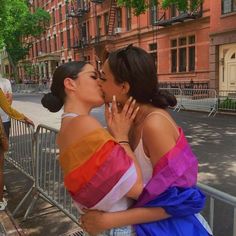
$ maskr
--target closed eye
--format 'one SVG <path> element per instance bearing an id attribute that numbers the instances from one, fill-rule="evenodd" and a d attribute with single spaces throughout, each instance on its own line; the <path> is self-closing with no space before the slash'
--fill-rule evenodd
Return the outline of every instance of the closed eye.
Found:
<path id="1" fill-rule="evenodd" d="M 95 76 L 91 76 L 92 79 L 97 80 L 97 76 L 93 75 Z"/>
<path id="2" fill-rule="evenodd" d="M 101 76 L 98 78 L 103 81 L 107 81 L 108 80 Z"/>

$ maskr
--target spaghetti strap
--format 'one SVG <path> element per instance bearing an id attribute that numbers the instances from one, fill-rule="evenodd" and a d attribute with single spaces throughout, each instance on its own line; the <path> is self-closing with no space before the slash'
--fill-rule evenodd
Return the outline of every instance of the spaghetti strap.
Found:
<path id="1" fill-rule="evenodd" d="M 73 113 L 63 113 L 61 116 L 62 119 L 66 117 L 75 117 L 79 116 L 79 114 Z"/>
<path id="2" fill-rule="evenodd" d="M 166 118 L 172 125 L 177 132 L 178 136 L 179 134 L 179 130 L 178 129 L 172 120 L 166 115 L 162 113 L 157 111 L 158 112 L 152 112 L 147 115 L 143 121 L 143 124 L 147 118 L 153 115 L 158 114 L 159 114 Z M 142 133 L 143 133 L 141 130 L 141 135 L 142 137 Z"/>

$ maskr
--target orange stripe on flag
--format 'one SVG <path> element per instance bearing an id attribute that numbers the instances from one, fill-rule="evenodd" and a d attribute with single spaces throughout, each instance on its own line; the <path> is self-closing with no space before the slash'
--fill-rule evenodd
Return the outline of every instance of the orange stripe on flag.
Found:
<path id="1" fill-rule="evenodd" d="M 115 142 L 110 140 L 105 144 L 87 161 L 82 165 L 71 172 L 67 175 L 66 175 L 64 179 L 64 183 L 66 187 L 70 192 L 74 193 L 78 191 L 85 184 L 90 181 L 91 178 L 96 174 L 98 170 L 106 160 L 108 156 L 109 156 L 113 149 L 116 144 Z"/>
<path id="2" fill-rule="evenodd" d="M 60 159 L 59 157 L 61 167 L 64 173 L 64 175 L 66 175 L 71 171 L 77 168 L 83 164 L 88 160 L 89 160 L 94 153 L 102 146 L 107 142 L 110 140 L 114 140 L 114 139 L 105 129 L 101 128 L 98 129 L 84 136 L 80 139 L 73 145 L 68 148 L 61 154 L 60 155 Z"/>

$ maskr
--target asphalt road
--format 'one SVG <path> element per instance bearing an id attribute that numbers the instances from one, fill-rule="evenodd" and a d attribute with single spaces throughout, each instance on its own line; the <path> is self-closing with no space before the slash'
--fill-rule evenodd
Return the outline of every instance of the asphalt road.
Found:
<path id="1" fill-rule="evenodd" d="M 183 129 L 190 144 L 199 161 L 199 173 L 198 180 L 203 183 L 213 187 L 236 197 L 236 116 L 219 114 L 214 117 L 207 117 L 207 113 L 179 111 L 179 113 L 170 111 L 177 122 Z M 58 129 L 60 126 L 60 118 L 62 111 L 52 114 L 41 106 L 40 101 L 42 95 L 20 95 L 18 96 L 14 96 L 13 106 L 30 117 L 34 121 L 36 125 L 40 124 L 44 124 Z M 232 208 L 220 203 L 217 203 L 216 212 L 216 218 L 218 219 L 215 224 L 215 236 L 228 236 L 232 235 L 232 221 L 233 213 Z M 105 125 L 103 113 L 103 108 L 96 108 L 91 113 Z M 222 223 L 222 218 L 224 222 Z"/>

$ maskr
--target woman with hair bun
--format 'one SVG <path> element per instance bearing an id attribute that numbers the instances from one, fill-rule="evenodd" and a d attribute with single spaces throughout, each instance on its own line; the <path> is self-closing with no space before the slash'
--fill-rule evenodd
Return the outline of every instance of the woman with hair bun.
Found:
<path id="1" fill-rule="evenodd" d="M 137 199 L 143 188 L 141 171 L 128 144 L 123 141 L 128 139 L 128 132 L 131 124 L 139 109 L 134 109 L 135 101 L 131 98 L 125 103 L 123 111 L 117 115 L 113 120 L 112 116 L 109 123 L 112 125 L 117 122 L 121 124 L 120 128 L 113 131 L 113 136 L 103 128 L 101 124 L 89 114 L 92 108 L 101 106 L 104 102 L 103 94 L 97 80 L 97 73 L 92 65 L 81 61 L 79 62 L 69 62 L 58 67 L 54 73 L 51 88 L 51 92 L 45 95 L 41 101 L 42 105 L 52 112 L 57 112 L 64 106 L 64 112 L 61 118 L 61 127 L 57 138 L 57 142 L 60 152 L 59 162 L 64 174 L 64 184 L 74 201 L 75 205 L 80 213 L 85 209 L 96 209 L 111 212 L 125 210 L 130 207 L 132 203 L 132 199 Z M 131 236 L 135 235 L 131 226 L 125 226 L 125 227 L 108 230 L 102 233 L 101 235 Z M 113 102 L 113 114 L 115 111 L 115 102 Z"/>
<path id="2" fill-rule="evenodd" d="M 107 213 L 96 211 L 88 211 L 82 218 L 82 227 L 85 227 L 90 234 L 95 235 L 101 231 L 115 227 L 120 227 L 126 225 L 133 225 L 138 236 L 197 236 L 213 235 L 206 222 L 199 213 L 203 209 L 205 201 L 205 197 L 196 186 L 197 180 L 198 163 L 183 133 L 183 131 L 175 122 L 167 111 L 168 106 L 174 107 L 177 102 L 174 96 L 166 92 L 159 89 L 154 60 L 146 51 L 140 48 L 130 45 L 126 48 L 120 49 L 111 53 L 105 62 L 100 73 L 100 85 L 104 95 L 105 101 L 108 105 L 112 100 L 112 96 L 116 94 L 116 100 L 118 107 L 121 111 L 128 98 L 131 96 L 135 99 L 139 110 L 129 131 L 129 138 L 127 141 L 130 145 L 141 168 L 143 180 L 144 189 L 133 208 L 125 211 Z M 111 132 L 119 128 L 120 124 L 109 128 Z M 120 113 L 114 113 L 114 117 Z"/>

